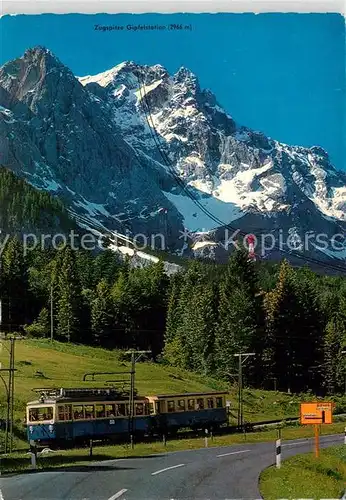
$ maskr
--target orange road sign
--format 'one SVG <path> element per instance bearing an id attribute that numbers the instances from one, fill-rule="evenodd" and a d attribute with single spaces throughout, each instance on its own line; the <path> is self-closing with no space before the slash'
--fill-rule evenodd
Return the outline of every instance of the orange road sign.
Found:
<path id="1" fill-rule="evenodd" d="M 333 420 L 333 410 L 336 404 L 332 402 L 312 402 L 308 403 L 300 403 L 300 424 L 331 424 Z"/>

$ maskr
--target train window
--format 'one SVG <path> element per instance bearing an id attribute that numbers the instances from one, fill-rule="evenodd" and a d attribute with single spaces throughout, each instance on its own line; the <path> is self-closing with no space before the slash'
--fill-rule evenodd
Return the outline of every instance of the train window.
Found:
<path id="1" fill-rule="evenodd" d="M 214 402 L 213 398 L 207 398 L 207 405 L 209 409 L 215 408 L 214 407 Z"/>
<path id="2" fill-rule="evenodd" d="M 217 397 L 216 400 L 216 407 L 218 408 L 222 408 L 223 406 L 222 397 Z"/>
<path id="3" fill-rule="evenodd" d="M 204 409 L 204 399 L 202 398 L 198 398 L 197 401 L 197 406 L 196 404 L 197 408 L 195 409 L 201 410 L 199 409 Z"/>
<path id="4" fill-rule="evenodd" d="M 30 408 L 29 411 L 29 421 L 32 422 L 41 421 L 52 420 L 53 418 L 53 407 L 40 407 L 38 408 Z"/>
<path id="5" fill-rule="evenodd" d="M 58 406 L 58 420 L 65 420 L 65 406 Z"/>
<path id="6" fill-rule="evenodd" d="M 105 407 L 106 417 L 115 417 L 116 415 L 116 411 L 115 404 L 106 404 Z"/>
<path id="7" fill-rule="evenodd" d="M 189 410 L 193 411 L 195 408 L 195 400 L 193 399 L 188 399 L 188 410 Z"/>
<path id="8" fill-rule="evenodd" d="M 84 412 L 83 405 L 74 405 L 73 408 L 73 416 L 74 420 L 83 419 L 84 419 Z"/>
<path id="9" fill-rule="evenodd" d="M 65 405 L 61 406 L 58 406 L 58 420 L 72 420 L 72 409 L 71 405 Z"/>
<path id="10" fill-rule="evenodd" d="M 105 416 L 105 406 L 103 405 L 97 405 L 95 406 L 96 418 L 104 418 Z"/>
<path id="11" fill-rule="evenodd" d="M 39 420 L 38 415 L 38 408 L 30 408 L 29 411 L 29 420 L 30 422 L 34 422 Z"/>
<path id="12" fill-rule="evenodd" d="M 72 420 L 72 405 L 68 404 L 70 405 L 65 405 L 65 416 L 66 420 Z"/>
<path id="13" fill-rule="evenodd" d="M 86 405 L 84 406 L 85 418 L 88 419 L 94 419 L 94 405 Z"/>
<path id="14" fill-rule="evenodd" d="M 174 412 L 175 410 L 175 402 L 173 401 L 167 401 L 167 411 L 170 412 Z"/>
<path id="15" fill-rule="evenodd" d="M 155 403 L 149 403 L 149 412 L 150 414 L 154 414 L 155 413 L 154 404 Z"/>
<path id="16" fill-rule="evenodd" d="M 144 415 L 144 407 L 143 403 L 136 403 L 135 407 L 135 411 L 136 415 Z"/>
<path id="17" fill-rule="evenodd" d="M 183 399 L 181 400 L 179 400 L 178 403 L 178 411 L 185 411 L 185 400 Z"/>
<path id="18" fill-rule="evenodd" d="M 126 405 L 124 404 L 117 404 L 116 407 L 117 412 L 117 416 L 126 416 Z"/>

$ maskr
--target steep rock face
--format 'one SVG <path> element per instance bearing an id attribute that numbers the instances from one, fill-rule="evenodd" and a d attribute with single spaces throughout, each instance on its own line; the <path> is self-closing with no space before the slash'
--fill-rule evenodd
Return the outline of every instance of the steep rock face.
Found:
<path id="1" fill-rule="evenodd" d="M 181 216 L 161 192 L 161 184 L 170 183 L 167 173 L 149 158 L 141 157 L 121 136 L 117 127 L 109 113 L 108 107 L 97 97 L 83 87 L 70 71 L 45 48 L 35 48 L 25 52 L 24 56 L 3 66 L 0 71 L 1 104 L 0 113 L 1 123 L 0 127 L 2 164 L 24 177 L 37 187 L 55 192 L 64 198 L 72 211 L 78 213 L 79 222 L 102 229 L 149 233 L 162 231 L 162 219 L 158 211 L 163 206 L 169 206 L 170 241 L 174 241 L 181 224 Z"/>
<path id="2" fill-rule="evenodd" d="M 275 235 L 276 247 L 266 252 L 259 248 L 262 257 L 277 255 L 279 251 L 293 253 L 292 235 L 295 235 L 297 251 L 321 260 L 346 259 L 346 251 L 339 239 L 338 245 L 319 245 L 311 235 L 326 235 L 326 240 L 344 233 L 346 220 L 346 175 L 335 170 L 329 160 L 327 153 L 320 147 L 307 148 L 283 144 L 267 137 L 263 134 L 238 125 L 218 103 L 212 92 L 200 88 L 197 77 L 184 67 L 171 77 L 162 66 L 141 66 L 127 61 L 100 75 L 79 78 L 82 84 L 99 95 L 99 87 L 103 89 L 103 99 L 108 105 L 126 141 L 145 153 L 173 174 L 176 183 L 174 188 L 166 191 L 166 195 L 183 215 L 186 228 L 192 232 L 212 233 L 211 240 L 220 242 L 224 249 L 225 230 L 241 229 L 241 234 L 253 232 L 259 237 L 264 233 Z M 212 255 L 218 254 L 214 245 L 205 245 L 198 248 L 209 249 Z M 299 249 L 299 239 L 308 241 L 307 248 Z M 199 236 L 188 235 L 193 248 Z M 280 233 L 284 243 L 279 242 Z"/>
<path id="3" fill-rule="evenodd" d="M 40 48 L 29 49 L 21 58 L 4 65 L 0 70 L 0 131 L 1 163 L 40 188 L 48 190 L 61 197 L 82 226 L 105 231 L 127 232 L 130 238 L 137 233 L 165 235 L 165 242 L 171 250 L 189 254 L 207 251 L 218 259 L 233 249 L 232 245 L 225 249 L 225 241 L 232 230 L 240 229 L 239 235 L 254 233 L 260 239 L 264 234 L 275 235 L 275 246 L 270 249 L 257 248 L 262 259 L 294 253 L 290 245 L 280 246 L 279 238 L 305 239 L 307 234 L 325 234 L 329 244 L 319 247 L 313 239 L 307 248 L 297 249 L 298 254 L 325 261 L 338 260 L 345 264 L 346 248 L 330 246 L 331 237 L 346 232 L 346 174 L 334 170 L 325 151 L 319 147 L 288 146 L 239 124 L 222 108 L 211 91 L 202 89 L 196 76 L 184 67 L 172 76 L 161 65 L 147 66 L 126 62 L 95 76 L 75 77 L 48 49 Z M 207 241 L 201 245 L 201 234 Z"/>
<path id="4" fill-rule="evenodd" d="M 183 67 L 172 78 L 162 66 L 140 66 L 131 62 L 123 63 L 104 73 L 79 79 L 87 88 L 99 95 L 101 86 L 103 99 L 111 110 L 115 121 L 121 129 L 124 138 L 135 147 L 145 152 L 182 180 L 186 185 L 213 196 L 217 201 L 234 204 L 243 211 L 258 210 L 268 213 L 285 210 L 306 197 L 312 200 L 321 212 L 342 221 L 346 219 L 345 211 L 346 201 L 345 174 L 336 171 L 330 163 L 326 152 L 320 147 L 308 148 L 289 146 L 268 138 L 261 133 L 237 125 L 231 117 L 220 107 L 211 91 L 200 89 L 197 77 Z M 232 220 L 232 214 L 227 221 Z"/>

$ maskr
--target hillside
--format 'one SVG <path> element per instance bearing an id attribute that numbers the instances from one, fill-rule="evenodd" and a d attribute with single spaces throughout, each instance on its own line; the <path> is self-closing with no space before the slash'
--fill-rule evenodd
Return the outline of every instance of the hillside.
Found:
<path id="1" fill-rule="evenodd" d="M 23 420 L 26 401 L 34 400 L 36 396 L 32 389 L 47 387 L 102 387 L 105 380 L 111 380 L 129 378 L 119 375 L 108 375 L 95 378 L 95 382 L 83 382 L 83 374 L 100 371 L 105 372 L 121 371 L 125 372 L 130 370 L 130 362 L 121 360 L 124 356 L 121 351 L 109 351 L 99 348 L 88 347 L 80 345 L 70 345 L 54 341 L 52 345 L 49 340 L 18 340 L 15 349 L 15 366 L 17 370 L 15 376 L 15 405 L 17 426 Z M 150 362 L 138 362 L 136 369 L 136 388 L 140 394 L 174 393 L 181 392 L 199 392 L 213 390 L 227 390 L 228 384 L 209 377 L 204 377 L 200 375 L 172 367 Z M 244 390 L 245 419 L 252 421 L 298 415 L 298 398 L 288 394 L 271 391 Z M 236 415 L 237 399 L 237 392 L 235 388 L 230 388 L 231 411 Z M 8 352 L 4 347 L 0 352 L 0 361 L 3 367 L 8 366 Z M 0 400 L 3 413 L 5 402 L 4 392 L 1 392 Z M 3 341 L 6 347 L 7 342 Z"/>

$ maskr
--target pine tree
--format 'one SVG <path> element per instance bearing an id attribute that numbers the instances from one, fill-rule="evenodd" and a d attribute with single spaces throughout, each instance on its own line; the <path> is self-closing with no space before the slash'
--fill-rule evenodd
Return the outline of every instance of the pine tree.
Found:
<path id="1" fill-rule="evenodd" d="M 290 282 L 290 278 L 293 271 L 287 261 L 283 261 L 280 268 L 278 281 L 274 290 L 268 293 L 265 298 L 266 322 L 266 327 L 267 333 L 265 347 L 265 363 L 264 365 L 266 378 L 276 378 L 279 383 L 279 387 L 290 390 L 292 383 L 291 341 L 292 329 L 292 321 L 296 312 L 296 298 Z"/>
<path id="2" fill-rule="evenodd" d="M 191 317 L 190 326 L 187 340 L 190 346 L 193 362 L 192 369 L 203 374 L 211 374 L 214 368 L 216 320 L 217 318 L 217 291 L 215 286 L 211 282 L 195 286 L 190 308 Z"/>
<path id="3" fill-rule="evenodd" d="M 47 337 L 49 333 L 50 329 L 50 319 L 48 310 L 45 306 L 40 312 L 38 318 L 30 325 L 25 325 L 25 332 L 34 337 Z"/>
<path id="4" fill-rule="evenodd" d="M 257 333 L 258 305 L 257 295 L 258 291 L 255 271 L 253 262 L 249 262 L 248 257 L 244 251 L 239 251 L 234 253 L 230 260 L 224 276 L 220 284 L 218 318 L 218 322 L 216 334 L 216 345 L 215 362 L 219 376 L 224 377 L 228 377 L 236 372 L 236 360 L 234 354 L 241 352 L 247 352 L 252 346 Z"/>
<path id="5" fill-rule="evenodd" d="M 309 280 L 308 274 L 294 271 L 285 260 L 281 266 L 278 282 L 274 290 L 266 295 L 265 304 L 267 319 L 267 351 L 268 371 L 278 379 L 280 388 L 292 390 L 318 389 L 321 385 L 320 372 L 320 365 L 322 361 L 323 328 L 324 324 L 313 282 Z"/>
<path id="6" fill-rule="evenodd" d="M 190 338 L 189 332 L 193 325 L 194 319 L 192 308 L 192 298 L 194 295 L 194 290 L 198 283 L 202 283 L 203 279 L 203 267 L 201 263 L 195 261 L 190 264 L 188 269 L 184 275 L 181 285 L 175 316 L 177 320 L 177 324 L 174 333 L 172 328 L 170 332 L 171 338 L 166 341 L 164 348 L 164 357 L 170 364 L 184 368 L 191 368 L 193 365 L 193 354 L 191 348 L 191 344 L 188 339 Z M 172 316 L 173 311 L 169 312 Z M 171 323 L 170 328 L 173 326 Z"/>
<path id="7" fill-rule="evenodd" d="M 346 371 L 345 356 L 342 352 L 346 350 L 346 288 L 341 286 L 339 290 L 339 294 L 334 296 L 333 312 L 326 326 L 324 341 L 324 368 L 323 372 L 324 376 L 324 386 L 330 394 L 340 391 L 345 390 Z"/>
<path id="8" fill-rule="evenodd" d="M 62 251 L 62 265 L 60 273 L 58 276 L 56 317 L 57 323 L 57 334 L 60 339 L 75 342 L 81 340 L 80 323 L 81 304 L 80 287 L 76 269 L 75 254 L 68 246 Z"/>
<path id="9" fill-rule="evenodd" d="M 109 285 L 105 279 L 102 279 L 98 284 L 96 288 L 96 296 L 91 304 L 91 325 L 93 338 L 93 342 L 99 345 L 106 346 L 112 346 L 112 331 L 114 327 L 114 323 L 113 304 Z"/>
<path id="10" fill-rule="evenodd" d="M 127 272 L 121 271 L 111 290 L 111 295 L 113 306 L 115 327 L 117 331 L 118 347 L 132 347 L 131 343 L 131 339 L 129 339 L 130 333 L 133 328 L 133 319 L 130 312 L 130 306 L 128 290 L 128 270 L 125 271 Z"/>
<path id="11" fill-rule="evenodd" d="M 173 340 L 176 335 L 180 320 L 180 316 L 178 311 L 178 307 L 180 296 L 183 277 L 180 273 L 172 276 L 170 286 L 168 297 L 167 312 L 167 316 L 165 336 L 165 344 L 169 344 Z"/>
<path id="12" fill-rule="evenodd" d="M 113 284 L 117 278 L 120 270 L 120 265 L 119 258 L 115 252 L 109 249 L 106 249 L 98 254 L 94 261 L 94 273 L 95 279 L 97 283 L 104 279 L 105 279 L 109 285 Z"/>
<path id="13" fill-rule="evenodd" d="M 1 281 L 2 315 L 2 322 L 4 328 L 11 331 L 20 329 L 22 325 L 26 322 L 28 298 L 28 284 L 26 264 L 24 253 L 23 245 L 17 237 L 13 237 L 8 240 L 1 257 L 1 273 L 2 277 Z"/>
<path id="14" fill-rule="evenodd" d="M 154 361 L 157 355 L 161 354 L 164 344 L 164 336 L 166 325 L 168 293 L 169 279 L 165 272 L 163 262 L 160 261 L 147 268 L 150 285 L 149 291 L 149 295 L 145 298 L 147 302 L 146 307 L 150 313 L 148 314 L 145 310 L 140 322 L 139 328 L 143 327 L 147 332 L 145 345 L 147 349 L 151 350 Z"/>

